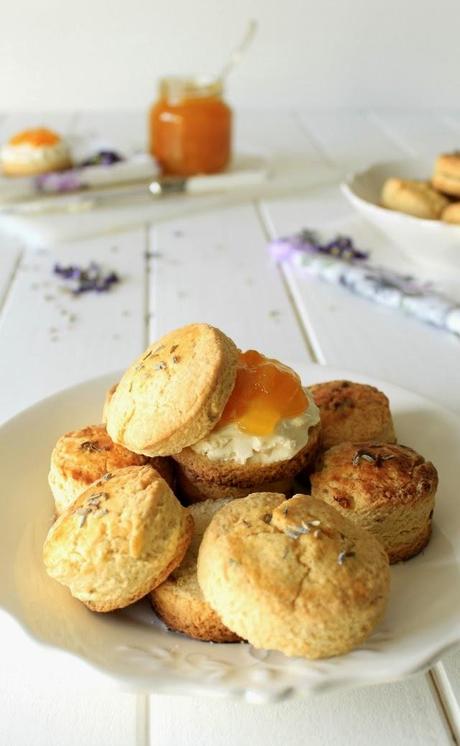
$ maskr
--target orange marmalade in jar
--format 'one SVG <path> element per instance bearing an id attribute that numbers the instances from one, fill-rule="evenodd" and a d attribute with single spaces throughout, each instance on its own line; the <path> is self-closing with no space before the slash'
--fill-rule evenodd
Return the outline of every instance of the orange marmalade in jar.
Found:
<path id="1" fill-rule="evenodd" d="M 231 134 L 232 112 L 223 99 L 223 87 L 221 81 L 196 78 L 175 78 L 171 77 L 160 80 L 158 101 L 151 107 L 149 123 L 150 152 L 157 159 L 164 174 L 187 176 L 197 174 L 210 174 L 222 171 L 229 163 L 231 152 Z"/>

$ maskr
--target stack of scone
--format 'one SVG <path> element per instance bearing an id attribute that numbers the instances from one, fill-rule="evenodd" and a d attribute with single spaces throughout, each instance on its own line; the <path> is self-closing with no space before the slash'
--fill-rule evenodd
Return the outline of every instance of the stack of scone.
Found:
<path id="1" fill-rule="evenodd" d="M 437 482 L 437 473 L 435 467 L 410 448 L 397 444 L 388 398 L 373 386 L 347 381 L 332 381 L 310 386 L 321 414 L 322 434 L 322 451 L 310 476 L 311 494 L 335 507 L 340 513 L 376 536 L 385 548 L 391 563 L 409 559 L 423 549 L 429 541 Z"/>
<path id="2" fill-rule="evenodd" d="M 104 406 L 103 425 L 91 426 L 61 436 L 53 452 L 49 479 L 58 516 L 44 544 L 46 571 L 94 611 L 111 611 L 149 595 L 154 609 L 169 628 L 198 639 L 220 642 L 247 640 L 254 645 L 312 658 L 341 654 L 360 644 L 372 631 L 384 612 L 389 590 L 389 561 L 404 560 L 422 549 L 428 541 L 437 480 L 435 468 L 412 450 L 397 445 L 388 400 L 376 388 L 347 381 L 332 381 L 305 389 L 294 370 L 255 351 L 241 352 L 223 332 L 204 324 L 193 324 L 174 331 L 150 346 L 109 391 Z M 311 481 L 312 495 L 294 494 L 297 476 Z"/>
<path id="3" fill-rule="evenodd" d="M 448 223 L 460 224 L 460 152 L 454 152 L 449 154 L 442 154 L 436 159 L 433 176 L 431 180 L 411 180 L 394 177 L 387 179 L 382 187 L 381 202 L 384 207 L 424 219 L 433 220 L 441 220 Z"/>

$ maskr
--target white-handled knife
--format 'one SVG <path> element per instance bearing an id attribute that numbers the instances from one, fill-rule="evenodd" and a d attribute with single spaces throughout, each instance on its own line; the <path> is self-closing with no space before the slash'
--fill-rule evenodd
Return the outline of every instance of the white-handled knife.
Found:
<path id="1" fill-rule="evenodd" d="M 12 202 L 0 204 L 0 214 L 37 215 L 60 212 L 76 213 L 88 211 L 96 208 L 139 199 L 163 198 L 174 195 L 195 195 L 216 194 L 243 191 L 264 181 L 268 172 L 262 168 L 229 171 L 221 174 L 196 176 L 186 178 L 178 177 L 160 177 L 150 182 L 127 186 L 113 186 L 102 189 L 85 191 L 77 194 L 45 195 L 39 198 L 13 203 Z"/>

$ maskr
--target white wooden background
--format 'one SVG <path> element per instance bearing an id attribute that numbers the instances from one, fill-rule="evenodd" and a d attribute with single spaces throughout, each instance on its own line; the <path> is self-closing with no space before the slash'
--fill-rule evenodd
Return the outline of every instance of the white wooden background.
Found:
<path id="1" fill-rule="evenodd" d="M 194 320 L 210 321 L 226 330 L 243 347 L 256 347 L 283 360 L 311 360 L 380 377 L 437 400 L 460 414 L 460 341 L 330 286 L 308 281 L 294 270 L 279 270 L 269 260 L 265 246 L 270 236 L 287 234 L 306 226 L 321 228 L 329 235 L 338 228 L 350 231 L 377 256 L 392 259 L 392 250 L 382 237 L 356 219 L 336 188 L 337 178 L 348 170 L 375 160 L 426 154 L 460 146 L 460 112 L 407 112 L 380 110 L 344 112 L 264 112 L 263 118 L 256 112 L 242 112 L 238 118 L 237 149 L 262 153 L 271 162 L 280 184 L 296 186 L 293 194 L 224 205 L 213 199 L 206 210 L 187 210 L 181 201 L 174 203 L 170 217 L 161 219 L 154 207 L 55 221 L 55 233 L 80 237 L 52 248 L 41 238 L 34 250 L 16 238 L 0 237 L 0 418 L 4 420 L 46 395 L 94 375 L 125 367 L 149 340 L 175 326 Z M 130 746 L 221 746 L 252 743 L 323 746 L 333 745 L 450 744 L 460 740 L 460 653 L 449 654 L 429 672 L 405 681 L 265 707 L 222 701 L 116 691 L 110 681 L 67 655 L 36 647 L 10 619 L 0 613 L 0 744 L 19 746 L 41 745 Z M 119 146 L 143 146 L 144 116 L 131 113 L 106 116 L 93 113 L 55 114 L 44 112 L 39 118 L 69 135 L 100 133 Z M 104 261 L 123 275 L 123 283 L 107 296 L 90 296 L 71 301 L 60 293 L 51 271 L 54 260 L 84 262 L 93 259 Z M 20 114 L 0 117 L 0 141 L 31 118 Z M 301 189 L 300 172 L 306 183 L 323 185 Z M 82 239 L 91 229 L 100 235 Z"/>

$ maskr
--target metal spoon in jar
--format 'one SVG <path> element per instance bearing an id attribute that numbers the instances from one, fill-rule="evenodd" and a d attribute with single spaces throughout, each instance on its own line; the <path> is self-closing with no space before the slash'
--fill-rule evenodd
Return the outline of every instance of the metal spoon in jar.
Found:
<path id="1" fill-rule="evenodd" d="M 223 82 L 225 79 L 240 61 L 250 46 L 255 36 L 257 30 L 258 24 L 255 19 L 250 19 L 247 29 L 242 40 L 230 56 L 217 79 Z"/>

